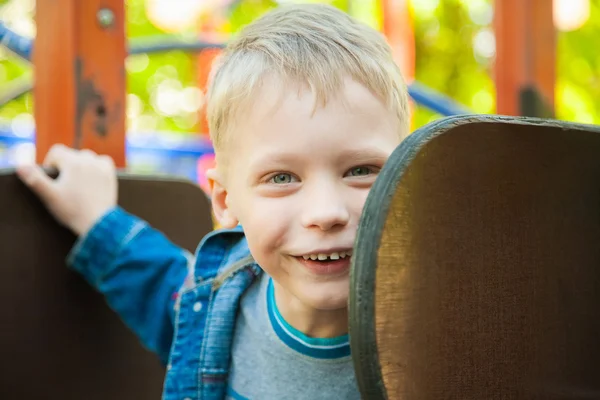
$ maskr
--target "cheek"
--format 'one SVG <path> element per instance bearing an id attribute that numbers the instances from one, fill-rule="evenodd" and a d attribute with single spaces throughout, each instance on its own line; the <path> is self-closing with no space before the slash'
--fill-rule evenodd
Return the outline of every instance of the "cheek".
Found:
<path id="1" fill-rule="evenodd" d="M 287 199 L 281 198 L 267 198 L 256 196 L 248 196 L 245 203 L 240 206 L 239 220 L 244 230 L 249 241 L 249 245 L 253 253 L 257 255 L 272 252 L 283 246 L 293 223 L 296 212 L 292 210 Z"/>
<path id="2" fill-rule="evenodd" d="M 351 200 L 349 206 L 351 209 L 353 214 L 360 218 L 363 209 L 370 190 L 370 189 L 364 189 L 354 190 L 351 197 L 349 197 Z"/>

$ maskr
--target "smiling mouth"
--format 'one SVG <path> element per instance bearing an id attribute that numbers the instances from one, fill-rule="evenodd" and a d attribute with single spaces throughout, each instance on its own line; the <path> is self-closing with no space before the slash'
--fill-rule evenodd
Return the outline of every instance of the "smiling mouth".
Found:
<path id="1" fill-rule="evenodd" d="M 304 260 L 321 261 L 333 261 L 352 257 L 352 250 L 346 250 L 348 251 L 337 252 L 327 253 L 329 254 L 324 253 L 320 253 L 305 255 L 301 256 Z"/>
<path id="2" fill-rule="evenodd" d="M 340 252 L 311 254 L 297 257 L 296 258 L 307 270 L 316 275 L 337 275 L 341 274 L 345 275 L 349 271 L 351 262 L 352 250 Z"/>

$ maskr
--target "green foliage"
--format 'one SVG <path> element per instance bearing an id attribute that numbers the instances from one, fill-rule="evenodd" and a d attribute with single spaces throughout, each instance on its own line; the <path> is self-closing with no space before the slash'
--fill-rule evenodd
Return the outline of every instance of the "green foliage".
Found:
<path id="1" fill-rule="evenodd" d="M 412 12 L 415 22 L 416 60 L 416 78 L 425 84 L 453 98 L 480 113 L 495 113 L 495 90 L 492 75 L 493 51 L 493 34 L 491 24 L 492 0 L 412 0 Z M 195 132 L 199 129 L 197 108 L 201 106 L 202 99 L 197 87 L 197 64 L 195 56 L 181 52 L 169 52 L 150 56 L 142 55 L 127 58 L 128 128 L 133 131 L 160 130 L 186 132 Z M 600 30 L 600 0 L 592 0 L 591 17 L 587 24 L 575 31 L 558 34 L 558 74 L 556 92 L 557 118 L 574 121 L 600 123 L 600 102 L 595 101 L 600 95 L 600 57 L 597 52 L 597 37 Z M 225 12 L 222 26 L 216 27 L 221 34 L 234 34 L 242 27 L 276 5 L 276 0 L 238 0 Z M 166 34 L 148 20 L 145 0 L 126 0 L 127 37 L 134 38 Z M 378 0 L 328 0 L 329 3 L 349 12 L 375 28 L 380 24 Z M 30 66 L 0 47 L 0 92 L 17 79 L 33 73 Z M 9 121 L 15 118 L 32 118 L 32 95 L 28 94 L 0 108 L 0 121 Z M 418 127 L 440 116 L 416 107 L 413 128 Z M 0 20 L 8 8 L 20 4 L 26 0 L 0 0 Z M 188 29 L 177 34 L 186 37 L 193 33 Z M 31 19 L 33 15 L 31 11 L 25 17 Z"/>
<path id="2" fill-rule="evenodd" d="M 478 38 L 484 38 L 491 33 L 491 2 L 487 0 L 450 0 L 442 1 L 432 0 L 418 1 L 412 0 L 415 25 L 416 66 L 416 79 L 428 86 L 447 95 L 478 113 L 490 113 L 494 111 L 495 103 L 495 91 L 491 73 L 491 58 L 474 51 L 474 41 Z M 432 112 L 418 107 L 414 117 L 414 126 L 418 127 L 439 117 Z M 487 46 L 493 47 L 493 42 Z"/>
<path id="3" fill-rule="evenodd" d="M 563 32 L 558 35 L 557 85 L 555 91 L 557 104 L 556 108 L 557 118 L 586 123 L 600 124 L 600 102 L 596 99 L 600 99 L 600 55 L 598 51 L 598 39 L 600 31 L 600 0 L 591 0 L 590 18 L 584 26 L 577 30 L 569 32 Z"/>

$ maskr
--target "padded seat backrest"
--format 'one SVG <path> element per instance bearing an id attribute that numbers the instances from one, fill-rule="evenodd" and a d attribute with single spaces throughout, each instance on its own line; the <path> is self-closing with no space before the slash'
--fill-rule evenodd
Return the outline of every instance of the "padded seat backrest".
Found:
<path id="1" fill-rule="evenodd" d="M 12 171 L 6 170 L 0 172 L 0 342 L 1 365 L 0 370 L 0 399 L 61 399 L 65 400 L 160 399 L 165 372 L 155 355 L 144 349 L 133 334 L 107 305 L 102 297 L 77 274 L 66 268 L 64 260 L 75 240 L 74 236 L 55 222 L 39 201 L 18 179 Z M 119 177 L 119 204 L 128 211 L 146 220 L 177 244 L 193 252 L 204 235 L 212 230 L 212 224 L 209 201 L 201 189 L 189 182 L 170 179 L 141 177 L 124 175 Z"/>
<path id="2" fill-rule="evenodd" d="M 350 309 L 351 346 L 360 387 L 364 399 L 432 400 L 529 399 L 544 400 L 600 398 L 600 205 L 600 128 L 547 120 L 486 116 L 448 117 L 414 132 L 392 155 L 369 195 L 361 221 L 353 258 Z"/>

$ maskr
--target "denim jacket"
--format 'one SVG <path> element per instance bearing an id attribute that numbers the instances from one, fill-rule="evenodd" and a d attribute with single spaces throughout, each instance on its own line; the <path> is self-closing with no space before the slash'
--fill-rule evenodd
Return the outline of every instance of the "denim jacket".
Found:
<path id="1" fill-rule="evenodd" d="M 167 368 L 162 400 L 223 400 L 226 391 L 235 321 L 241 296 L 262 271 L 252 259 L 241 227 L 212 232 L 204 238 L 197 249 L 195 257 L 168 241 L 166 237 L 143 221 L 117 207 L 105 215 L 74 247 L 68 259 L 69 266 L 83 275 L 88 282 L 104 295 L 110 307 L 118 313 L 128 327 L 134 331 L 145 347 L 156 353 Z"/>

